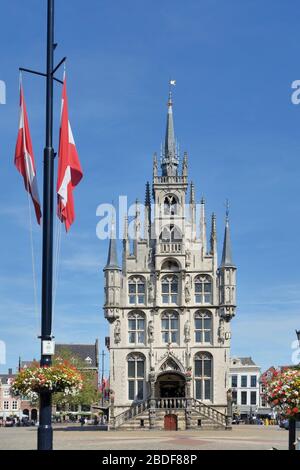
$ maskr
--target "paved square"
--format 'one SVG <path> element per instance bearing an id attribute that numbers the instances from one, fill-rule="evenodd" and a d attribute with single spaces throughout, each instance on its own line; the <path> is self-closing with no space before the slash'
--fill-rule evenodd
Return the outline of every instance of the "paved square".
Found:
<path id="1" fill-rule="evenodd" d="M 86 427 L 82 429 L 78 425 L 70 426 L 54 425 L 54 449 L 63 450 L 176 450 L 268 450 L 274 447 L 281 450 L 288 450 L 288 432 L 275 426 L 249 426 L 243 425 L 235 426 L 232 431 L 216 431 L 212 430 L 206 431 L 112 431 L 108 432 L 96 430 Z M 0 450 L 36 449 L 37 428 L 0 428 Z"/>

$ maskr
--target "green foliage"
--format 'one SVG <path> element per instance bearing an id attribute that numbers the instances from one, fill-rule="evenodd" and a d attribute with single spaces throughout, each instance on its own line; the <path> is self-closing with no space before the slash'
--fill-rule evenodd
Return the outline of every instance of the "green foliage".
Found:
<path id="1" fill-rule="evenodd" d="M 98 389 L 98 384 L 96 383 L 95 372 L 87 369 L 84 361 L 78 356 L 74 356 L 68 348 L 66 348 L 60 351 L 59 355 L 54 356 L 54 364 L 59 363 L 63 361 L 67 361 L 71 363 L 81 372 L 83 380 L 83 386 L 81 391 L 75 396 L 65 396 L 61 393 L 57 393 L 53 394 L 53 404 L 56 405 L 66 406 L 77 405 L 90 405 L 95 402 L 99 401 L 100 395 Z"/>

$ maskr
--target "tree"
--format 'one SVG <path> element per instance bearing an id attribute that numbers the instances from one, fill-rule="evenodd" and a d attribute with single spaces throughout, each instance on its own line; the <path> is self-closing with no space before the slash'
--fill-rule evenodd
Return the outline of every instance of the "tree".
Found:
<path id="1" fill-rule="evenodd" d="M 99 401 L 100 395 L 98 389 L 98 385 L 96 381 L 95 371 L 88 369 L 84 361 L 78 356 L 74 356 L 70 350 L 66 347 L 54 356 L 53 363 L 60 363 L 65 361 L 71 363 L 75 367 L 82 373 L 83 381 L 83 386 L 81 390 L 78 395 L 74 396 L 66 396 L 62 393 L 57 393 L 53 394 L 53 404 L 68 408 L 75 405 L 89 406 L 98 401 Z"/>

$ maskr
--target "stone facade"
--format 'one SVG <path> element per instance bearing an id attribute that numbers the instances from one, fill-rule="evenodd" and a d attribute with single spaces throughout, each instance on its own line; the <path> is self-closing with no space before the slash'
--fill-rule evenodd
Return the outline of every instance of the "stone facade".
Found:
<path id="1" fill-rule="evenodd" d="M 227 392 L 230 387 L 229 379 L 230 353 L 230 321 L 235 314 L 236 298 L 236 268 L 232 261 L 228 217 L 227 212 L 222 258 L 219 265 L 217 255 L 216 218 L 212 213 L 210 243 L 207 242 L 205 204 L 203 198 L 200 204 L 196 204 L 194 184 L 188 182 L 188 157 L 185 152 L 181 162 L 174 134 L 172 93 L 169 97 L 165 146 L 162 151 L 160 168 L 154 154 L 153 169 L 152 201 L 149 182 L 146 186 L 146 199 L 143 208 L 137 201 L 132 231 L 127 217 L 125 221 L 122 268 L 118 263 L 115 235 L 113 229 L 109 247 L 108 261 L 104 269 L 105 277 L 105 299 L 104 312 L 110 328 L 110 385 L 113 392 L 113 415 L 117 416 L 135 404 L 149 399 L 154 418 L 161 399 L 181 398 L 194 399 L 225 412 L 227 405 Z"/>

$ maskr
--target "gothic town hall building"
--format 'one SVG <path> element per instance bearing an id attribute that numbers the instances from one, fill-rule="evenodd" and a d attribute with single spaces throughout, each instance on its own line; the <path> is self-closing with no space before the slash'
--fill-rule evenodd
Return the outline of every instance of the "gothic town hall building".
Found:
<path id="1" fill-rule="evenodd" d="M 143 215 L 137 202 L 133 226 L 133 236 L 129 234 L 127 217 L 125 221 L 122 264 L 119 264 L 114 233 L 110 239 L 108 259 L 105 268 L 105 299 L 104 312 L 110 328 L 110 386 L 112 390 L 110 417 L 111 426 L 117 428 L 150 428 L 185 429 L 199 427 L 230 427 L 230 393 L 228 380 L 230 360 L 230 322 L 235 313 L 236 303 L 236 268 L 232 260 L 228 213 L 226 218 L 222 257 L 219 264 L 217 254 L 216 217 L 212 213 L 210 234 L 208 244 L 205 200 L 196 205 L 194 184 L 188 181 L 188 158 L 186 152 L 181 160 L 175 140 L 171 92 L 169 96 L 165 143 L 159 164 L 154 154 L 153 169 L 152 198 L 149 182 L 146 186 L 146 196 Z M 142 214 L 144 221 L 142 234 L 141 229 Z"/>

